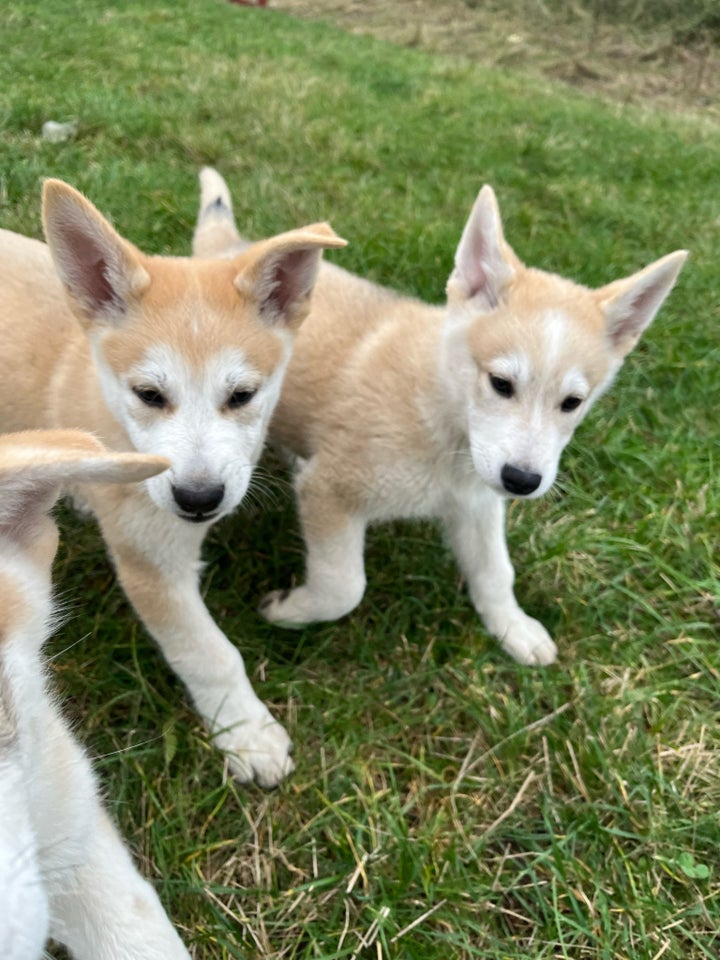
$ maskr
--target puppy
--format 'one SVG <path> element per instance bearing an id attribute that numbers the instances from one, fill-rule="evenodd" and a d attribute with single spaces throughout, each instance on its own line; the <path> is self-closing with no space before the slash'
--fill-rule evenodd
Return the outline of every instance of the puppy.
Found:
<path id="1" fill-rule="evenodd" d="M 363 558 L 366 525 L 396 518 L 424 517 L 440 520 L 466 580 L 473 603 L 486 628 L 515 660 L 528 664 L 548 664 L 555 660 L 558 650 L 544 626 L 520 609 L 513 592 L 514 574 L 504 535 L 505 500 L 538 498 L 553 485 L 561 452 L 595 401 L 604 392 L 672 289 L 687 255 L 685 251 L 673 252 L 629 277 L 592 290 L 550 273 L 524 266 L 505 240 L 494 191 L 487 185 L 479 193 L 458 245 L 445 306 L 430 306 L 378 286 L 329 264 L 322 267 L 310 314 L 300 332 L 271 426 L 271 437 L 299 457 L 295 486 L 306 549 L 305 584 L 266 596 L 260 610 L 269 621 L 288 628 L 341 617 L 359 604 L 366 586 Z M 204 256 L 231 255 L 245 244 L 236 233 L 227 186 L 215 170 L 201 173 L 201 210 L 194 241 L 195 252 Z"/>
<path id="2" fill-rule="evenodd" d="M 137 486 L 87 486 L 81 498 L 96 516 L 126 593 L 168 661 L 185 683 L 239 780 L 255 779 L 264 787 L 274 786 L 292 769 L 289 737 L 253 692 L 241 656 L 210 617 L 198 589 L 201 544 L 211 524 L 236 508 L 246 493 L 280 389 L 297 330 L 306 315 L 323 248 L 345 245 L 325 223 L 277 236 L 223 261 L 147 256 L 122 238 L 88 201 L 63 182 L 49 180 L 43 191 L 43 219 L 48 245 L 0 230 L 0 337 L 0 431 L 62 426 L 90 430 L 112 450 L 156 453 L 170 459 L 170 470 Z"/>
<path id="3" fill-rule="evenodd" d="M 190 957 L 166 916 L 152 887 L 139 876 L 123 843 L 101 805 L 89 761 L 72 736 L 48 690 L 41 649 L 53 620 L 49 571 L 57 544 L 57 530 L 47 514 L 62 483 L 133 483 L 158 474 L 170 464 L 162 458 L 125 453 L 110 453 L 90 435 L 77 431 L 32 431 L 0 437 L 0 956 L 5 960 L 33 960 L 40 957 L 48 934 L 62 942 L 78 960 L 185 960 Z"/>

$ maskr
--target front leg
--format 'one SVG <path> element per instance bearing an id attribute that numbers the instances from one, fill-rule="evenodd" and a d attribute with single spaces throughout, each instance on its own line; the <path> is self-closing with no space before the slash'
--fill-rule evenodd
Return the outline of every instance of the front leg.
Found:
<path id="1" fill-rule="evenodd" d="M 514 572 L 507 549 L 504 527 L 504 500 L 489 489 L 479 503 L 473 503 L 471 512 L 464 504 L 456 503 L 443 517 L 447 538 L 467 583 L 471 599 L 485 626 L 511 657 L 520 663 L 546 665 L 556 661 L 557 649 L 545 627 L 538 621 L 526 614 L 518 604 L 513 591 Z"/>
<path id="2" fill-rule="evenodd" d="M 123 589 L 169 663 L 187 687 L 194 702 L 210 728 L 215 744 L 227 753 L 233 774 L 241 781 L 256 780 L 262 787 L 274 787 L 295 768 L 289 754 L 293 746 L 286 732 L 252 690 L 241 655 L 214 622 L 199 593 L 200 548 L 205 531 L 157 509 L 139 492 L 124 497 L 121 503 L 108 504 L 105 498 L 92 504 L 115 563 Z"/>
<path id="3" fill-rule="evenodd" d="M 348 507 L 332 483 L 333 465 L 317 457 L 305 463 L 295 481 L 299 515 L 306 548 L 305 584 L 292 590 L 274 590 L 261 601 L 260 613 L 269 621 L 283 627 L 298 628 L 313 622 L 335 620 L 350 612 L 361 600 L 365 590 L 364 551 L 365 519 Z"/>

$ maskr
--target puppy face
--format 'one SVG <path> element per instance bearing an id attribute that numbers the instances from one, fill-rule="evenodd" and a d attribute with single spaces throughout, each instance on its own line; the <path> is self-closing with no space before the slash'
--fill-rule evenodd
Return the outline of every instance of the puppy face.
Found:
<path id="1" fill-rule="evenodd" d="M 208 523 L 233 510 L 244 496 L 263 444 L 269 419 L 277 402 L 295 331 L 307 314 L 323 248 L 345 245 L 326 224 L 317 224 L 258 243 L 230 260 L 215 261 L 146 256 L 122 238 L 85 198 L 60 181 L 45 183 L 43 213 L 48 244 L 71 307 L 90 340 L 102 393 L 109 412 L 119 422 L 136 451 L 168 457 L 171 471 L 146 483 L 153 503 L 189 522 Z"/>
<path id="2" fill-rule="evenodd" d="M 556 477 L 560 455 L 595 400 L 611 382 L 619 364 L 611 348 L 600 309 L 591 292 L 564 280 L 529 270 L 513 284 L 501 306 L 489 316 L 468 305 L 451 316 L 446 329 L 443 356 L 445 382 L 454 383 L 474 467 L 481 479 L 500 494 L 537 498 L 549 490 Z"/>
<path id="3" fill-rule="evenodd" d="M 552 274 L 525 267 L 505 241 L 494 192 L 485 186 L 479 195 L 462 236 L 448 287 L 448 307 L 441 354 L 441 374 L 467 439 L 474 468 L 484 483 L 503 495 L 533 498 L 546 493 L 556 478 L 560 454 L 594 401 L 608 388 L 628 352 L 633 348 L 672 288 L 686 257 L 684 250 L 671 254 L 629 277 L 594 291 Z"/>
<path id="4" fill-rule="evenodd" d="M 154 268 L 152 283 L 138 306 L 130 310 L 121 327 L 102 327 L 89 332 L 106 404 L 123 427 L 136 450 L 166 456 L 172 464 L 170 471 L 146 481 L 147 491 L 156 505 L 192 522 L 209 522 L 233 510 L 242 501 L 263 446 L 269 420 L 278 399 L 294 336 L 284 324 L 268 325 L 260 317 L 252 298 L 245 297 L 234 287 L 237 265 L 197 261 L 191 267 L 181 261 L 168 261 Z"/>

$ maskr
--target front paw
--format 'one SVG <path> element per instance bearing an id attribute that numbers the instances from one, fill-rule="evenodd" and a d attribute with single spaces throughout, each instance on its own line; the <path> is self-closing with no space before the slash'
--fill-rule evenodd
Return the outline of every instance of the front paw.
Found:
<path id="1" fill-rule="evenodd" d="M 320 586 L 305 584 L 291 590 L 276 590 L 266 595 L 259 606 L 259 613 L 270 622 L 279 626 L 294 629 L 298 629 L 313 623 L 337 620 L 351 612 L 361 601 L 365 587 L 365 576 L 347 576 L 342 583 L 327 581 Z"/>
<path id="2" fill-rule="evenodd" d="M 248 782 L 254 780 L 261 788 L 268 789 L 276 787 L 296 768 L 290 755 L 293 748 L 292 741 L 283 727 L 266 711 L 258 717 L 241 721 L 214 734 L 213 738 L 216 745 L 226 753 L 233 776 L 240 782 Z"/>
<path id="3" fill-rule="evenodd" d="M 259 606 L 259 613 L 269 622 L 281 627 L 292 629 L 299 629 L 311 623 L 318 618 L 309 616 L 302 601 L 303 588 L 298 588 L 294 590 L 287 589 L 270 591 L 262 600 Z"/>
<path id="4" fill-rule="evenodd" d="M 527 665 L 549 665 L 557 659 L 557 648 L 544 626 L 538 621 L 530 617 L 522 611 L 518 611 L 508 620 L 504 630 L 498 633 L 498 638 L 504 651 L 510 655 L 517 662 Z"/>

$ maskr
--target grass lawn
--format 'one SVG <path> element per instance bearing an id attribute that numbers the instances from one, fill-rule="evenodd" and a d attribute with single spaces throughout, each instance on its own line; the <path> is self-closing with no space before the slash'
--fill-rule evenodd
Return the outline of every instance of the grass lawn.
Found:
<path id="1" fill-rule="evenodd" d="M 720 421 L 718 270 L 720 129 L 707 122 L 602 103 L 548 83 L 345 34 L 331 27 L 218 1 L 6 0 L 0 9 L 0 224 L 38 236 L 40 178 L 57 175 L 83 190 L 128 238 L 150 252 L 187 253 L 197 206 L 196 170 L 208 162 L 220 168 L 233 190 L 239 224 L 256 237 L 326 217 L 352 244 L 332 259 L 389 284 L 439 302 L 465 218 L 482 182 L 496 186 L 509 240 L 525 261 L 599 286 L 681 246 L 693 254 L 669 303 L 566 452 L 555 493 L 508 511 L 518 597 L 557 637 L 561 659 L 550 669 L 523 668 L 505 658 L 480 627 L 436 529 L 415 523 L 379 528 L 368 537 L 368 592 L 357 613 L 341 622 L 290 634 L 267 626 L 254 611 L 260 595 L 303 569 L 287 474 L 270 458 L 263 467 L 259 501 L 215 529 L 207 544 L 206 594 L 210 610 L 243 651 L 256 687 L 292 732 L 298 769 L 274 794 L 226 782 L 221 758 L 119 590 L 93 524 L 63 510 L 64 545 L 55 574 L 71 616 L 50 646 L 54 676 L 101 775 L 114 816 L 196 958 L 344 958 L 644 960 L 717 957 L 720 950 L 720 666 L 718 576 Z M 79 121 L 77 138 L 50 145 L 39 137 L 47 119 Z"/>

